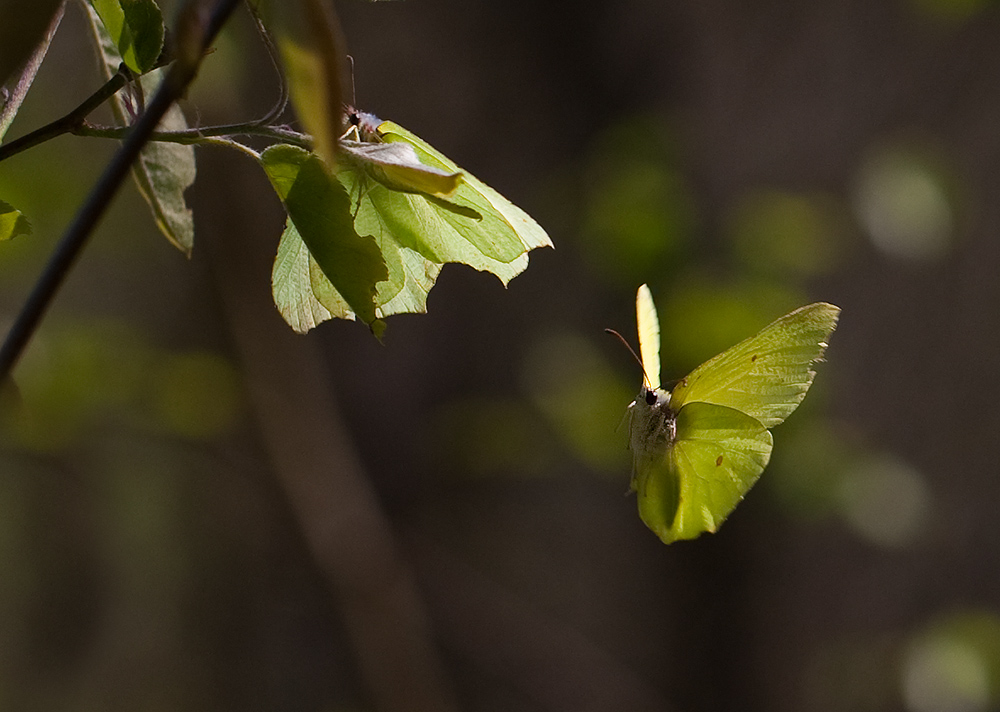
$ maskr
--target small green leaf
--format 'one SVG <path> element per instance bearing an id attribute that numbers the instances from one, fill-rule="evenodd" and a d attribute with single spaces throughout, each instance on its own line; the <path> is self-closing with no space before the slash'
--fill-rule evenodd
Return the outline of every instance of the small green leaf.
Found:
<path id="1" fill-rule="evenodd" d="M 305 129 L 313 138 L 315 151 L 331 168 L 336 165 L 337 140 L 342 132 L 342 115 L 345 43 L 331 3 L 320 0 L 270 0 L 265 8 L 269 26 L 273 26 L 287 79 L 292 103 Z"/>
<path id="2" fill-rule="evenodd" d="M 285 205 L 289 218 L 325 277 L 348 305 L 366 324 L 373 325 L 377 318 L 375 307 L 376 283 L 387 280 L 388 270 L 379 247 L 370 236 L 361 236 L 355 231 L 350 201 L 344 188 L 330 176 L 322 160 L 316 155 L 294 146 L 279 144 L 266 149 L 261 158 L 261 162 L 273 186 Z M 301 256 L 295 264 L 301 269 Z"/>
<path id="3" fill-rule="evenodd" d="M 133 176 L 140 192 L 149 205 L 158 227 L 171 243 L 189 256 L 193 247 L 194 227 L 192 211 L 187 207 L 184 193 L 194 182 L 196 175 L 194 146 L 162 142 L 150 142 L 143 149 L 138 160 L 133 167 Z M 90 26 L 102 60 L 102 68 L 105 78 L 109 78 L 116 73 L 121 62 L 117 47 L 105 30 L 95 9 L 87 5 Z M 159 128 L 166 131 L 185 130 L 188 125 L 181 109 L 174 104 L 167 112 Z M 152 94 L 162 80 L 164 69 L 157 69 L 140 78 L 139 88 L 148 96 Z M 129 125 L 129 113 L 123 98 L 118 93 L 109 104 L 119 125 Z"/>
<path id="4" fill-rule="evenodd" d="M 0 200 L 0 241 L 5 241 L 21 235 L 31 234 L 31 227 L 30 223 L 24 215 L 18 210 L 4 201 Z"/>
<path id="5" fill-rule="evenodd" d="M 153 0 L 90 0 L 90 4 L 99 16 L 105 29 L 113 41 L 118 53 L 129 68 L 137 74 L 143 74 L 151 70 L 156 64 L 162 50 L 165 30 L 161 11 Z"/>

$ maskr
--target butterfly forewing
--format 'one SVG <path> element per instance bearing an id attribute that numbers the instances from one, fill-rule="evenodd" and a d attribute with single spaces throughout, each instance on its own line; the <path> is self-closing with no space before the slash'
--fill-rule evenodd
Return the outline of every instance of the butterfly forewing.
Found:
<path id="1" fill-rule="evenodd" d="M 479 234 L 465 235 L 466 239 L 474 240 L 483 234 L 487 234 L 492 238 L 481 250 L 488 257 L 502 261 L 509 261 L 526 250 L 552 245 L 551 240 L 542 228 L 528 215 L 497 192 L 464 170 L 420 138 L 395 123 L 387 121 L 380 125 L 378 131 L 385 142 L 404 142 L 413 148 L 423 163 L 445 171 L 463 171 L 463 182 L 445 202 L 467 210 L 451 210 L 447 204 L 438 207 L 460 232 L 478 232 Z"/>
<path id="2" fill-rule="evenodd" d="M 638 290 L 636 301 L 637 324 L 641 359 L 644 372 L 644 379 L 646 387 L 652 389 L 660 387 L 660 328 L 653 298 L 647 285 L 643 284 Z"/>
<path id="3" fill-rule="evenodd" d="M 836 325 L 840 309 L 827 303 L 816 303 L 796 310 L 777 320 L 757 334 L 704 363 L 678 384 L 671 394 L 671 406 L 676 409 L 697 402 L 728 406 L 756 419 L 767 429 L 782 422 L 800 403 L 811 385 L 814 375 L 813 364 L 822 357 L 829 337 Z"/>
<path id="4" fill-rule="evenodd" d="M 759 477 L 768 462 L 772 446 L 771 434 L 755 419 L 731 408 L 705 403 L 690 403 L 679 411 L 676 421 L 676 434 L 673 444 L 665 451 L 663 464 L 655 468 L 637 492 L 641 519 L 666 543 L 681 539 L 693 539 L 705 531 L 715 532 Z"/>

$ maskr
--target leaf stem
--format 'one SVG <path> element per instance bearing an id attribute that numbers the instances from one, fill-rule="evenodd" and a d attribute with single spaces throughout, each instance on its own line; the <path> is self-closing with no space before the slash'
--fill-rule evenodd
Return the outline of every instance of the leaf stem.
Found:
<path id="1" fill-rule="evenodd" d="M 97 224 L 128 174 L 132 165 L 167 111 L 184 92 L 195 76 L 203 54 L 238 4 L 240 0 L 219 0 L 205 24 L 199 28 L 198 39 L 201 50 L 197 55 L 190 53 L 179 59 L 171 66 L 166 78 L 133 127 L 124 143 L 109 164 L 57 246 L 0 349 L 0 382 L 5 382 L 52 300 Z"/>

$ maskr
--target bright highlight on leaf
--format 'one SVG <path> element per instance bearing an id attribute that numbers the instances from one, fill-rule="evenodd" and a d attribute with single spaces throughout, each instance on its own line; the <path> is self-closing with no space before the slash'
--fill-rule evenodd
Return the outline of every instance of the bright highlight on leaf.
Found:
<path id="1" fill-rule="evenodd" d="M 695 538 L 705 531 L 715 532 L 759 477 L 769 460 L 773 440 L 768 429 L 781 423 L 805 397 L 815 374 L 812 366 L 821 359 L 841 310 L 827 303 L 816 303 L 796 310 L 772 323 L 755 335 L 699 366 L 669 393 L 659 386 L 659 323 L 649 288 L 642 284 L 637 295 L 637 316 L 641 354 L 645 376 L 641 392 L 629 407 L 631 449 L 633 453 L 632 489 L 636 491 L 641 520 L 665 543 Z"/>
<path id="2" fill-rule="evenodd" d="M 444 263 L 456 262 L 494 273 L 505 285 L 527 267 L 529 250 L 553 245 L 544 230 L 524 212 L 410 132 L 390 122 L 382 122 L 371 115 L 349 110 L 346 121 L 351 128 L 340 142 L 341 149 L 334 181 L 348 195 L 343 216 L 358 237 L 372 241 L 380 253 L 387 273 L 374 284 L 374 316 L 381 320 L 393 314 L 425 312 L 427 296 Z M 297 331 L 306 331 L 330 316 L 351 319 L 361 312 L 317 257 L 321 242 L 311 243 L 295 214 L 288 210 L 295 229 L 285 229 L 272 277 L 275 302 L 287 322 Z M 274 161 L 269 159 L 276 146 L 264 153 L 265 167 L 271 176 Z M 302 239 L 309 248 L 302 250 Z"/>

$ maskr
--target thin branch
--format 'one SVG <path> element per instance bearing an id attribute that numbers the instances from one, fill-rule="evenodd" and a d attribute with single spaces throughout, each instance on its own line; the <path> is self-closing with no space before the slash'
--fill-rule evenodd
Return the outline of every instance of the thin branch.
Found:
<path id="1" fill-rule="evenodd" d="M 235 136 L 254 136 L 273 139 L 308 149 L 312 148 L 312 140 L 310 136 L 285 127 L 261 125 L 254 121 L 245 123 L 196 128 L 174 131 L 159 131 L 152 134 L 149 140 L 186 144 L 207 144 L 215 142 L 206 140 L 215 137 L 229 138 Z M 121 140 L 128 136 L 130 128 L 94 126 L 86 122 L 72 131 L 73 135 Z"/>
<path id="2" fill-rule="evenodd" d="M 279 99 L 273 108 L 256 123 L 262 125 L 274 123 L 286 109 L 290 100 L 288 84 L 285 79 L 285 74 L 282 70 L 279 58 L 279 52 L 273 38 L 264 24 L 254 4 L 248 1 L 245 5 L 253 21 L 259 37 L 263 43 L 279 83 Z"/>
<path id="3" fill-rule="evenodd" d="M 88 115 L 116 93 L 128 82 L 127 74 L 128 70 L 122 65 L 118 72 L 107 82 L 70 113 L 15 140 L 0 147 L 0 162 L 27 149 L 64 134 L 73 132 L 81 126 Z"/>
<path id="4" fill-rule="evenodd" d="M 46 55 L 53 38 L 59 26 L 65 11 L 65 0 L 57 8 L 41 41 L 29 57 L 7 98 L 0 113 L 0 141 L 5 136 L 28 92 Z"/>
<path id="5" fill-rule="evenodd" d="M 251 4 L 246 3 L 278 78 L 280 94 L 278 101 L 263 117 L 247 122 L 173 132 L 154 132 L 148 140 L 179 143 L 220 145 L 219 141 L 205 141 L 206 137 L 256 136 L 275 139 L 311 150 L 313 142 L 308 135 L 285 128 L 270 125 L 286 110 L 289 99 L 288 88 L 280 68 L 277 50 L 273 40 Z M 117 73 L 92 95 L 70 113 L 15 140 L 0 147 L 0 162 L 25 150 L 67 133 L 82 136 L 124 140 L 133 127 L 101 127 L 88 124 L 85 120 L 89 114 L 119 91 L 130 80 L 131 72 L 123 64 Z M 0 115 L 0 137 L 2 137 L 2 119 L 6 112 Z M 50 31 L 54 33 L 56 22 Z"/>
<path id="6" fill-rule="evenodd" d="M 190 53 L 172 65 L 164 81 L 134 126 L 127 139 L 107 167 L 58 245 L 17 318 L 0 350 L 0 382 L 5 382 L 48 307 L 94 229 L 128 174 L 132 165 L 167 111 L 184 92 L 195 76 L 204 52 L 235 8 L 240 0 L 219 0 L 205 26 L 199 27 L 201 51 L 196 57 Z"/>

